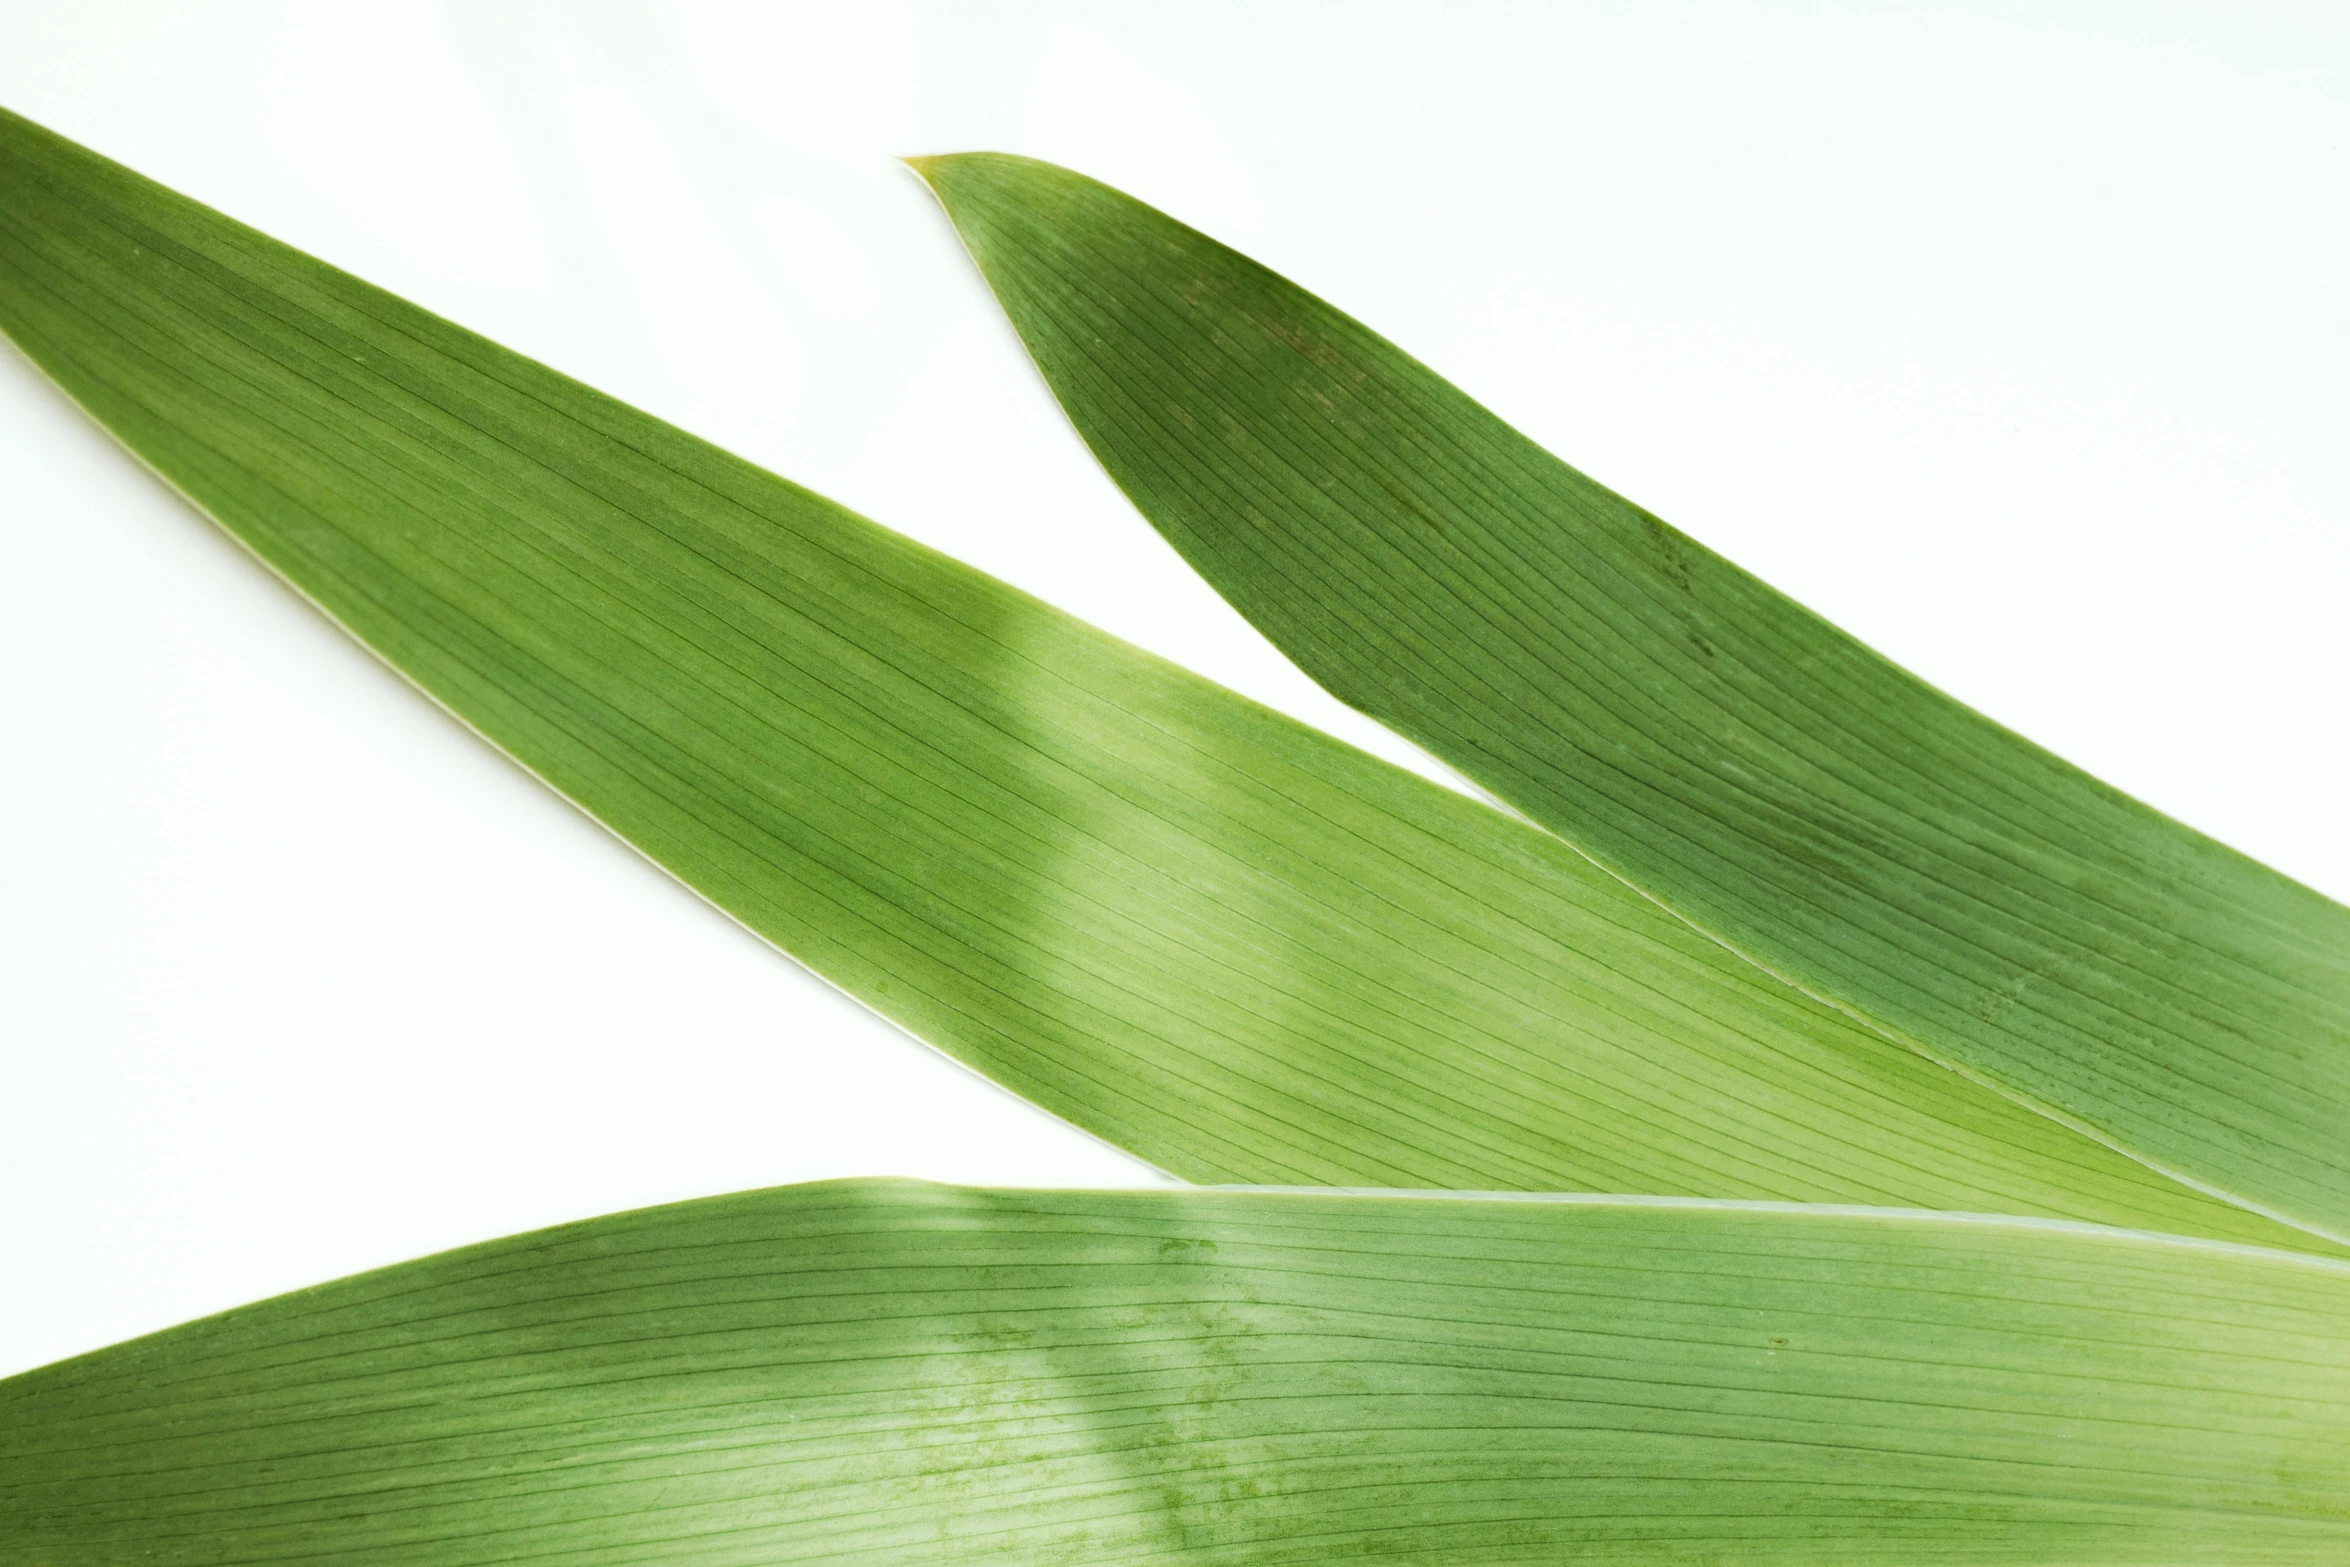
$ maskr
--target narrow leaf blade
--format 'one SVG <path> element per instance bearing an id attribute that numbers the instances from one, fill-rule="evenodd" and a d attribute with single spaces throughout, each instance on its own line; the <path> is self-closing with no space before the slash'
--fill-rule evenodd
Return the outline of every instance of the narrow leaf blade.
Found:
<path id="1" fill-rule="evenodd" d="M 1881 1203 L 2050 1214 L 2259 1241 L 2290 1234 L 2185 1190 L 1911 1055 L 1728 956 L 1558 843 L 1198 680 L 981 575 L 17 120 L 0 118 L 0 325 L 99 420 L 294 585 L 472 727 L 744 923 L 887 1016 L 1051 1110 L 1184 1177 L 1265 1182 L 1604 1190 Z"/>
<path id="2" fill-rule="evenodd" d="M 1145 516 L 1249 619 L 1331 692 L 1408 736 L 1736 950 L 1915 1046 L 2157 1167 L 2335 1240 L 2350 1233 L 2350 911 L 2119 793 L 1930 687 L 1666 524 L 1559 462 L 1393 345 L 1282 278 L 1159 212 L 1068 170 L 1005 155 L 917 160 L 1074 423 Z"/>

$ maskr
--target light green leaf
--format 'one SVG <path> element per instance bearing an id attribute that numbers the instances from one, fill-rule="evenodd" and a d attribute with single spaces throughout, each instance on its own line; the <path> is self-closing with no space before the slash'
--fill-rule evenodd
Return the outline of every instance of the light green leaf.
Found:
<path id="1" fill-rule="evenodd" d="M 525 1235 L 290 1295 L 0 1383 L 0 1556 L 24 1562 L 771 1563 L 1510 1561 L 1600 1563 L 2334 1564 L 2350 1558 L 2350 1264 L 2081 1226 L 1877 1210 L 1761 1210 L 1723 1204 L 1212 1192 L 1012 1193 L 855 1181 L 705 1200 Z"/>
<path id="2" fill-rule="evenodd" d="M 1930 687 L 1677 531 L 1562 464 L 1385 340 L 1285 280 L 1161 213 L 1072 172 L 1016 157 L 977 154 L 918 160 L 1074 423 L 1144 514 L 1236 607 L 1333 694 L 1392 726 L 1728 945 L 1916 1047 L 2159 1168 L 2316 1233 L 2350 1238 L 2350 911 L 2113 790 Z"/>
<path id="3" fill-rule="evenodd" d="M 1723 952 L 1556 841 L 1177 670 L 994 581 L 13 118 L 0 119 L 0 325 L 104 425 L 304 594 L 477 731 L 720 906 L 880 1012 L 1051 1110 L 1184 1177 L 1272 1182 L 1628 1191 L 1897 1204 L 2058 1215 L 2229 1238 L 2289 1240 L 2293 1233 L 2188 1192 L 1873 1035 Z"/>

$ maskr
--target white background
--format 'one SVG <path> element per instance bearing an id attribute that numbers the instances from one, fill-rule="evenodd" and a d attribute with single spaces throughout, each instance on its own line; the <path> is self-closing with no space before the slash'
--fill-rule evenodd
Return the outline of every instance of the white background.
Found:
<path id="1" fill-rule="evenodd" d="M 2349 898 L 2350 536 L 2350 7 L 2334 5 L 894 5 L 139 5 L 0 3 L 0 103 L 1250 693 L 1398 758 L 1407 750 L 1317 692 L 1183 569 L 1091 464 L 899 154 L 996 147 L 1066 162 L 1168 208 L 1357 313 L 1554 448 L 1967 700 L 2189 822 Z M 908 1041 L 752 940 L 459 730 L 235 552 L 11 356 L 0 357 L 0 763 L 0 1373 L 345 1272 L 540 1224 L 728 1189 L 879 1171 L 996 1183 L 1130 1183 L 1159 1177 Z"/>

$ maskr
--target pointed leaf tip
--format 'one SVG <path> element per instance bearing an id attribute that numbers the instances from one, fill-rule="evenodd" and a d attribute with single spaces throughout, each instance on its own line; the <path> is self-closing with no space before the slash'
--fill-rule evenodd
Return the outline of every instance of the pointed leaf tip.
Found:
<path id="1" fill-rule="evenodd" d="M 123 440 L 343 623 L 506 751 L 750 927 L 908 1029 L 1069 1119 L 1188 1179 L 1624 1190 L 2017 1211 L 2290 1243 L 1862 1030 L 1697 936 L 1561 843 L 1142 655 L 1102 633 L 24 123 L 0 119 L 0 325 Z M 1010 191 L 1056 188 L 1099 207 L 1115 198 L 1074 174 L 996 153 L 934 160 L 954 215 L 999 262 L 1022 237 Z"/>
<path id="2" fill-rule="evenodd" d="M 1329 691 L 1410 739 L 1722 944 L 1940 1062 L 2191 1185 L 2337 1241 L 2350 1238 L 2350 910 L 2127 797 L 1963 705 L 1554 457 L 1368 327 L 1170 215 L 1066 169 L 989 155 L 956 172 L 941 199 L 1079 433 L 1148 519 L 1242 614 Z"/>

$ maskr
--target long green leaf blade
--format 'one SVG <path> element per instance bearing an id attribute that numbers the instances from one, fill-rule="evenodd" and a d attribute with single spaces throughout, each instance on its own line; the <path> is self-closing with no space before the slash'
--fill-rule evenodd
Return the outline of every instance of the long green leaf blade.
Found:
<path id="1" fill-rule="evenodd" d="M 1262 1182 L 1603 1190 L 1880 1203 L 2049 1214 L 2259 1241 L 2291 1235 L 2161 1179 L 1908 1054 L 1721 952 L 1551 839 L 1265 711 L 807 493 L 15 119 L 0 119 L 0 325 L 106 426 L 287 579 L 461 718 L 720 906 L 882 1013 L 1044 1106 L 1184 1177 Z"/>
<path id="2" fill-rule="evenodd" d="M 2156 1166 L 2320 1234 L 2350 1234 L 2350 910 L 2145 807 L 1938 692 L 1669 526 L 1559 462 L 1384 339 L 1264 268 L 1139 202 L 1067 170 L 1005 155 L 917 159 L 1071 419 L 1145 516 L 1245 615 L 1333 694 L 1389 724 L 1735 949 L 1927 1052 Z"/>
<path id="3" fill-rule="evenodd" d="M 0 1555 L 23 1562 L 754 1563 L 1517 1561 L 1625 1563 L 2336 1564 L 2350 1555 L 2350 1265 L 2071 1225 L 1890 1212 L 1216 1192 L 1008 1193 L 859 1181 L 717 1198 L 525 1235 L 310 1290 L 0 1382 Z"/>

